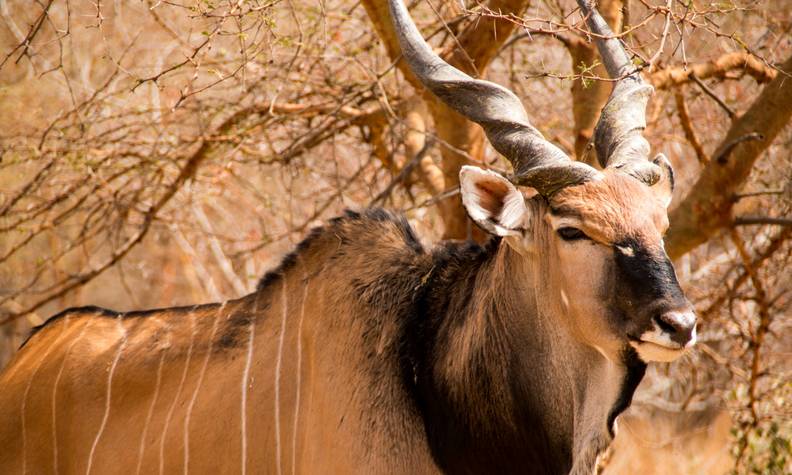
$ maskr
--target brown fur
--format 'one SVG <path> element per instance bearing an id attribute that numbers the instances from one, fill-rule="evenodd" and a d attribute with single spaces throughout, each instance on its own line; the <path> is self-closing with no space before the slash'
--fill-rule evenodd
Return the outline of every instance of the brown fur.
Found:
<path id="1" fill-rule="evenodd" d="M 593 239 L 604 244 L 613 244 L 630 235 L 648 243 L 657 244 L 668 227 L 668 219 L 666 211 L 655 194 L 654 189 L 625 174 L 612 170 L 604 170 L 604 179 L 566 188 L 557 193 L 551 201 L 551 209 L 559 213 L 569 213 L 579 218 L 582 230 Z"/>
<path id="2" fill-rule="evenodd" d="M 484 245 L 447 243 L 425 252 L 404 219 L 380 210 L 350 212 L 311 234 L 279 268 L 264 277 L 256 293 L 220 304 L 125 313 L 92 308 L 69 310 L 46 324 L 22 349 L 0 377 L 0 473 L 49 472 L 57 465 L 59 473 L 140 473 L 190 471 L 201 473 L 459 473 L 521 473 L 528 467 L 542 473 L 589 473 L 596 457 L 610 442 L 609 424 L 626 406 L 644 370 L 620 333 L 600 319 L 614 306 L 599 288 L 581 286 L 580 275 L 605 276 L 612 260 L 606 247 L 592 242 L 585 247 L 561 245 L 549 221 L 548 204 L 538 197 L 526 203 L 536 219 L 528 234 L 541 251 L 527 252 L 497 238 Z M 660 231 L 642 219 L 641 204 L 618 192 L 619 177 L 585 185 L 602 206 L 590 206 L 577 187 L 560 192 L 550 205 L 570 208 L 585 228 L 618 239 L 617 232 L 645 231 L 653 239 Z M 608 228 L 609 218 L 618 214 L 625 223 Z M 589 266 L 581 271 L 573 265 L 585 255 Z M 608 199 L 627 209 L 606 210 Z M 566 307 L 560 301 L 564 289 L 572 300 Z"/>
<path id="3" fill-rule="evenodd" d="M 161 465 L 167 474 L 188 468 L 197 473 L 239 473 L 241 468 L 240 383 L 245 366 L 250 323 L 254 323 L 254 354 L 248 379 L 247 422 L 247 471 L 276 474 L 274 401 L 276 361 L 281 348 L 280 391 L 281 471 L 340 473 L 421 473 L 433 465 L 416 429 L 420 427 L 400 392 L 401 376 L 396 356 L 397 336 L 391 313 L 403 307 L 388 299 L 410 299 L 408 290 L 417 284 L 418 272 L 403 272 L 411 263 L 427 271 L 430 263 L 403 220 L 379 211 L 364 216 L 350 214 L 317 231 L 257 293 L 224 304 L 124 314 L 90 308 L 70 310 L 50 322 L 34 335 L 0 376 L 0 474 L 52 472 L 57 454 L 59 473 L 85 473 L 90 459 L 92 473 L 135 473 L 140 462 L 140 473 L 157 473 Z M 303 315 L 301 369 L 297 372 L 297 323 Z M 285 304 L 287 324 L 282 347 L 278 346 Z M 109 410 L 99 439 L 105 412 L 109 381 L 111 385 Z M 53 435 L 53 404 L 56 412 L 57 450 Z M 295 399 L 298 373 L 302 383 L 300 400 Z M 297 405 L 301 406 L 296 437 L 294 416 Z M 185 432 L 189 435 L 189 459 L 185 454 Z"/>

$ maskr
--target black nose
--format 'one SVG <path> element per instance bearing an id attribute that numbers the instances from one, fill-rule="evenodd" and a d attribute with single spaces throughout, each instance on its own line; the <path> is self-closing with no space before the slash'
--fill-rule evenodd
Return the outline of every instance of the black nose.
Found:
<path id="1" fill-rule="evenodd" d="M 686 346 L 695 342 L 696 314 L 689 310 L 684 311 L 670 311 L 657 315 L 653 319 L 657 326 L 674 342 L 682 346 Z"/>

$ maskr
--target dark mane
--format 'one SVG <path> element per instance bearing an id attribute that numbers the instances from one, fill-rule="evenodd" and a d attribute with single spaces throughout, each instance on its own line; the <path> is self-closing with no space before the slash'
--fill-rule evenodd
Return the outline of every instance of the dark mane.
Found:
<path id="1" fill-rule="evenodd" d="M 266 273 L 260 280 L 257 286 L 257 291 L 262 290 L 278 280 L 296 264 L 298 256 L 302 255 L 316 242 L 328 234 L 333 234 L 345 227 L 378 223 L 390 223 L 396 226 L 403 238 L 406 245 L 416 252 L 423 253 L 423 248 L 414 231 L 403 215 L 394 213 L 381 208 L 371 208 L 359 212 L 347 209 L 342 215 L 331 219 L 324 225 L 312 229 L 308 235 L 294 249 L 284 257 L 278 267 Z M 346 237 L 345 233 L 341 233 L 342 239 Z"/>
<path id="2" fill-rule="evenodd" d="M 344 228 L 386 223 L 394 225 L 406 245 L 415 252 L 424 253 L 423 248 L 415 233 L 403 215 L 390 212 L 380 208 L 362 210 L 361 212 L 346 210 L 342 215 L 331 219 L 325 225 L 314 228 L 292 251 L 285 256 L 276 268 L 266 273 L 257 284 L 256 292 L 262 291 L 276 282 L 287 272 L 295 266 L 299 256 L 305 253 L 315 243 L 325 236 L 334 234 Z M 111 309 L 94 306 L 70 307 L 48 318 L 41 324 L 34 327 L 20 346 L 24 347 L 30 339 L 43 329 L 55 323 L 67 315 L 75 313 L 90 316 L 125 319 L 146 317 L 166 311 L 173 313 L 186 313 L 214 306 L 216 302 L 203 304 L 160 308 L 122 312 Z M 244 326 L 250 317 L 241 314 L 239 318 L 233 319 L 237 326 Z M 230 340 L 222 342 L 227 346 L 231 345 Z"/>

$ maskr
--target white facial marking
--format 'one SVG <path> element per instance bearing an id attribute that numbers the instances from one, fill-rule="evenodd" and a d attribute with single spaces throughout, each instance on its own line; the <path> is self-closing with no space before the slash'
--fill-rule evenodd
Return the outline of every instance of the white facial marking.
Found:
<path id="1" fill-rule="evenodd" d="M 96 449 L 106 427 L 107 422 L 109 418 L 111 404 L 112 386 L 112 381 L 116 367 L 127 341 L 127 333 L 122 321 L 122 314 L 119 314 L 116 318 L 118 328 L 121 333 L 122 340 L 119 345 L 109 371 L 108 376 L 106 392 L 105 411 L 98 431 L 92 445 L 87 464 L 86 475 L 91 474 L 92 464 Z"/>
<path id="2" fill-rule="evenodd" d="M 569 307 L 569 301 L 566 293 L 563 289 L 561 290 L 560 291 L 560 297 L 563 308 L 564 311 L 568 311 Z"/>
<path id="3" fill-rule="evenodd" d="M 675 349 L 644 341 L 638 342 L 631 341 L 630 344 L 636 351 L 642 361 L 649 363 L 650 362 L 669 362 L 673 361 L 683 354 L 684 354 L 685 350 L 679 347 Z"/>
<path id="4" fill-rule="evenodd" d="M 693 312 L 669 312 L 664 314 L 664 318 L 668 320 L 672 320 L 676 323 L 681 326 L 688 327 L 695 323 L 696 317 Z"/>
<path id="5" fill-rule="evenodd" d="M 632 247 L 628 246 L 622 246 L 616 245 L 615 247 L 623 254 L 626 256 L 631 257 L 635 256 L 634 255 L 634 251 Z"/>
<path id="6" fill-rule="evenodd" d="M 696 344 L 697 340 L 697 327 L 694 327 L 691 336 L 690 340 L 686 343 L 685 348 L 690 348 L 694 346 Z"/>
<path id="7" fill-rule="evenodd" d="M 666 321 L 675 326 L 688 328 L 692 326 L 690 338 L 684 345 L 672 340 L 671 335 L 660 327 L 656 321 L 652 322 L 654 328 L 643 333 L 637 342 L 631 342 L 631 344 L 636 350 L 639 355 L 644 362 L 657 361 L 668 362 L 678 358 L 687 349 L 695 345 L 697 338 L 695 323 L 696 317 L 695 313 L 691 311 L 676 311 L 666 313 L 661 317 Z"/>
<path id="8" fill-rule="evenodd" d="M 672 349 L 681 349 L 681 345 L 679 343 L 672 341 L 669 334 L 658 327 L 654 321 L 653 324 L 653 330 L 646 331 L 640 336 L 640 340 L 644 342 L 648 342 Z"/>

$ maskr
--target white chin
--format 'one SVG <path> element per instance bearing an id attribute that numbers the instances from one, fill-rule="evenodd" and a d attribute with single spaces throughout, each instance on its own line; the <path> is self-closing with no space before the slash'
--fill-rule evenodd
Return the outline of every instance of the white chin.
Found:
<path id="1" fill-rule="evenodd" d="M 684 348 L 671 348 L 650 342 L 642 341 L 637 342 L 630 342 L 631 346 L 635 349 L 639 357 L 646 363 L 653 362 L 669 362 L 673 361 L 686 352 Z"/>

